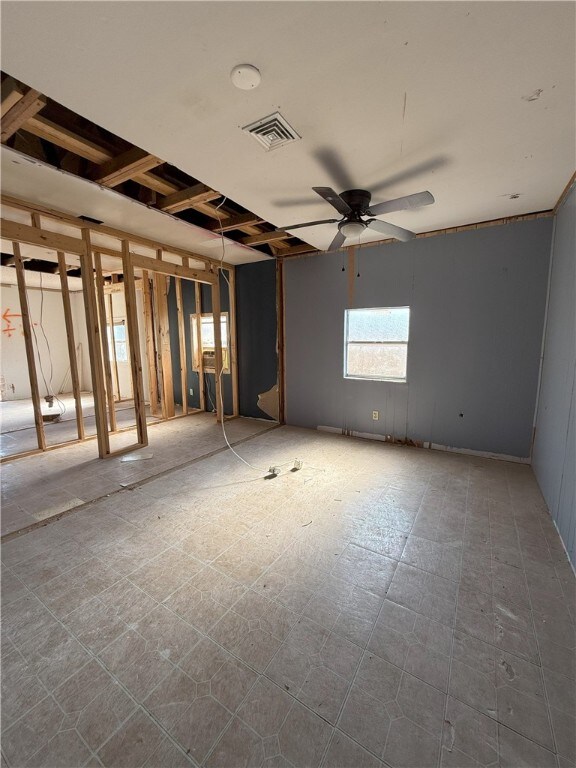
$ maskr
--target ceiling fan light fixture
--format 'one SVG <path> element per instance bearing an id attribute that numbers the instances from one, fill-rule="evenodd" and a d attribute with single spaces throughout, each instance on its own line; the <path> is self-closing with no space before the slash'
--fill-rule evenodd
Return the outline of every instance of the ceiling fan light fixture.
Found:
<path id="1" fill-rule="evenodd" d="M 357 237 L 361 235 L 366 227 L 366 223 L 359 221 L 347 221 L 340 225 L 339 229 L 342 234 L 347 238 Z"/>

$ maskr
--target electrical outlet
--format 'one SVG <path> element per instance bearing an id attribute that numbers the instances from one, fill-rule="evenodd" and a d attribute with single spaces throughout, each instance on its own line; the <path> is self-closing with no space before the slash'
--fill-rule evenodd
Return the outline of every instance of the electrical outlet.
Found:
<path id="1" fill-rule="evenodd" d="M 194 393 L 193 388 L 190 388 L 189 391 L 190 396 L 193 396 Z"/>
<path id="2" fill-rule="evenodd" d="M 379 420 L 379 411 L 377 410 L 373 410 L 372 415 L 372 419 L 375 421 Z"/>

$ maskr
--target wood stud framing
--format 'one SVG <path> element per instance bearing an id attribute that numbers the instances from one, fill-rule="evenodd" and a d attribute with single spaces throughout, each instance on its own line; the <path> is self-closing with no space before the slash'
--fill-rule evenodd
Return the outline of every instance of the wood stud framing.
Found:
<path id="1" fill-rule="evenodd" d="M 228 273 L 229 305 L 229 342 L 230 348 L 229 352 L 230 358 L 230 368 L 232 379 L 232 398 L 233 402 L 232 406 L 233 416 L 238 418 L 239 414 L 239 399 L 238 376 L 237 339 L 236 306 L 235 271 L 233 267 Z"/>
<path id="2" fill-rule="evenodd" d="M 106 313 L 105 298 L 103 287 L 103 279 L 100 253 L 97 250 L 94 254 L 94 262 L 95 270 L 94 275 L 95 281 L 99 320 L 101 331 L 101 336 L 102 354 L 108 410 L 108 419 L 111 431 L 115 432 L 117 428 L 111 365 L 110 356 L 110 349 L 108 333 L 108 326 Z M 112 346 L 114 346 L 114 341 L 112 337 Z"/>
<path id="3" fill-rule="evenodd" d="M 35 426 L 39 450 L 44 450 L 46 445 L 41 408 L 33 342 L 32 337 L 32 330 L 26 288 L 24 269 L 19 242 L 13 242 L 13 249 L 19 295 L 26 354 L 27 359 L 33 406 Z"/>
<path id="4" fill-rule="evenodd" d="M 168 303 L 167 299 L 168 287 L 166 275 L 155 271 L 153 279 L 155 297 L 157 349 L 159 365 L 162 375 L 161 397 L 163 418 L 172 418 L 175 414 L 175 409 L 173 387 L 173 375 L 171 355 L 171 346 L 169 328 Z"/>
<path id="5" fill-rule="evenodd" d="M 143 300 L 144 320 L 149 388 L 151 413 L 154 417 L 158 417 L 162 416 L 162 408 L 159 397 L 157 359 L 156 350 L 152 300 L 150 285 L 150 278 L 147 271 L 143 271 L 142 279 L 143 285 Z"/>
<path id="6" fill-rule="evenodd" d="M 65 253 L 58 252 L 59 272 L 61 287 L 69 357 L 71 378 L 75 407 L 78 439 L 83 441 L 85 434 L 81 398 L 81 393 L 80 380 L 77 363 L 75 342 L 74 325 L 72 315 L 66 266 Z"/>
<path id="7" fill-rule="evenodd" d="M 200 284 L 195 281 L 195 304 L 196 326 L 196 334 L 197 342 L 200 347 L 198 355 L 199 395 L 201 411 L 206 409 L 205 392 L 205 383 L 203 361 L 203 356 L 201 353 L 201 326 L 202 304 L 202 300 Z"/>
<path id="8" fill-rule="evenodd" d="M 222 404 L 223 404 L 221 381 L 221 374 L 223 367 L 221 331 L 221 313 L 220 290 L 219 279 L 212 284 L 211 290 L 215 353 L 215 393 L 217 421 L 222 422 L 224 417 Z"/>
<path id="9" fill-rule="evenodd" d="M 110 446 L 106 415 L 104 371 L 101 351 L 102 347 L 101 335 L 102 331 L 98 318 L 98 310 L 92 260 L 92 249 L 89 229 L 84 229 L 83 234 L 85 249 L 81 257 L 81 268 L 86 320 L 89 353 L 91 368 L 93 394 L 99 456 L 103 458 L 110 454 Z"/>
<path id="10" fill-rule="evenodd" d="M 136 147 L 133 147 L 124 153 L 102 164 L 92 175 L 93 180 L 106 186 L 114 187 L 118 185 L 140 173 L 144 173 L 163 163 L 160 159 Z"/>
<path id="11" fill-rule="evenodd" d="M 142 371 L 138 325 L 136 294 L 134 274 L 134 268 L 131 262 L 131 255 L 128 241 L 122 241 L 122 258 L 126 306 L 128 341 L 130 352 L 131 371 L 138 442 L 138 448 L 148 444 L 145 404 L 144 399 Z"/>

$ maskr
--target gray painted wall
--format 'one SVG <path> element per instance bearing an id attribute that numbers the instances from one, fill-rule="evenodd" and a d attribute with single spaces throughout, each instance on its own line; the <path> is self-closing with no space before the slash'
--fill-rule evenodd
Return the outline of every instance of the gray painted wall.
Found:
<path id="1" fill-rule="evenodd" d="M 556 216 L 553 241 L 549 296 L 542 374 L 533 457 L 533 468 L 549 509 L 554 519 L 572 562 L 576 567 L 576 444 L 575 421 L 576 415 L 575 392 L 576 344 L 576 275 L 575 271 L 576 251 L 576 188 L 573 188 Z"/>
<path id="2" fill-rule="evenodd" d="M 311 428 L 321 425 L 425 441 L 449 446 L 523 457 L 529 457 L 533 423 L 546 298 L 552 219 L 539 219 L 358 250 L 360 277 L 355 279 L 354 307 L 411 306 L 411 318 L 407 384 L 343 379 L 343 330 L 348 291 L 348 274 L 342 270 L 342 254 L 325 254 L 286 262 L 286 333 L 287 423 Z M 380 410 L 380 421 L 372 422 L 372 410 Z"/>

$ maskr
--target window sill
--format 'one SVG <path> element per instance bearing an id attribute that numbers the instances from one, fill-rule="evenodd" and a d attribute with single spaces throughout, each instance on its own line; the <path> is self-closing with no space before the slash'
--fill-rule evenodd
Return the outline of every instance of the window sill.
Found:
<path id="1" fill-rule="evenodd" d="M 350 376 L 344 375 L 344 379 L 348 380 L 361 381 L 374 381 L 391 383 L 402 384 L 406 384 L 408 383 L 407 379 L 384 378 L 382 377 L 372 377 Z"/>

